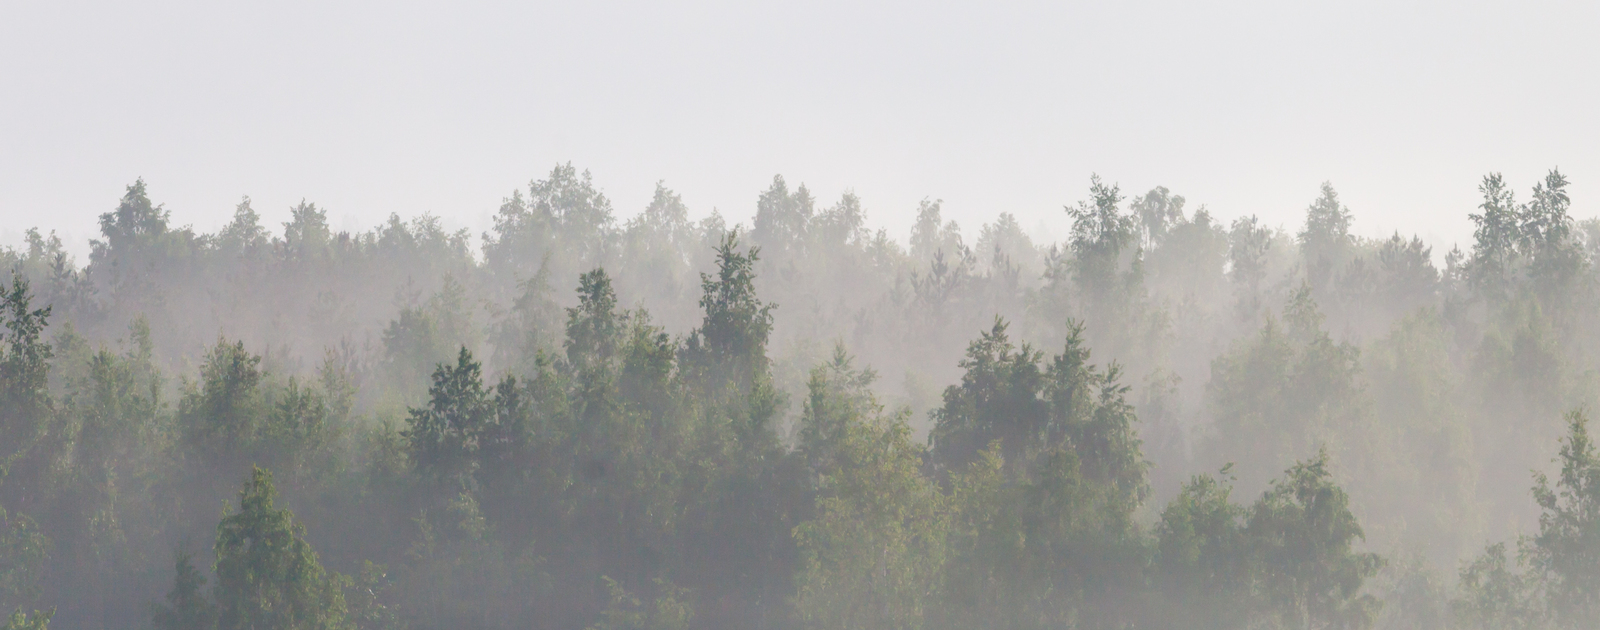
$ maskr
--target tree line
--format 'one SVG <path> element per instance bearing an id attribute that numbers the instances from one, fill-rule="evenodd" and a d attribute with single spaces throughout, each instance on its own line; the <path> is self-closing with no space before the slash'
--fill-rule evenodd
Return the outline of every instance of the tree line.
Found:
<path id="1" fill-rule="evenodd" d="M 642 213 L 621 223 L 586 174 L 563 164 L 504 202 L 477 255 L 432 217 L 390 220 L 368 233 L 333 233 L 321 208 L 301 202 L 277 237 L 245 200 L 215 235 L 172 226 L 141 180 L 102 219 L 87 265 L 78 267 L 59 240 L 30 230 L 25 247 L 0 253 L 13 271 L 4 298 L 0 386 L 0 596 L 14 627 L 295 628 L 902 628 L 1589 627 L 1600 612 L 1600 468 L 1583 411 L 1594 397 L 1595 258 L 1600 222 L 1572 220 L 1565 176 L 1553 170 L 1521 204 L 1498 175 L 1483 180 L 1471 251 L 1451 250 L 1441 271 L 1421 239 L 1355 237 L 1350 212 L 1326 184 L 1294 233 L 1245 217 L 1226 223 L 1161 187 L 1133 198 L 1095 177 L 1065 242 L 1037 245 L 1009 213 L 982 227 L 972 245 L 936 200 L 922 203 L 907 246 L 867 228 L 859 199 L 847 193 L 831 208 L 779 177 L 759 196 L 753 227 L 730 226 L 716 213 L 698 222 L 664 185 Z"/>

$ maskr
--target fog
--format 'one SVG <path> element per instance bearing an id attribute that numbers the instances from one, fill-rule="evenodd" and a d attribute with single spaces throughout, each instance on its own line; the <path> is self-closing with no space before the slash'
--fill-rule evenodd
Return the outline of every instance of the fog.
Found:
<path id="1" fill-rule="evenodd" d="M 0 630 L 485 629 L 1531 629 L 1600 627 L 1600 456 L 1587 424 L 1600 400 L 1600 106 L 1599 3 L 1515 3 L 843 3 L 218 3 L 67 1 L 0 3 Z"/>
<path id="2" fill-rule="evenodd" d="M 1359 215 L 1329 183 L 1307 189 L 1300 222 L 1287 228 L 1216 212 L 1164 187 L 1134 192 L 1093 174 L 1061 205 L 1071 233 L 1051 243 L 1005 212 L 965 226 L 926 198 L 903 240 L 867 227 L 871 211 L 850 191 L 822 191 L 780 175 L 749 195 L 750 223 L 693 210 L 663 182 L 643 209 L 618 209 L 586 170 L 562 162 L 505 196 L 484 234 L 448 230 L 432 215 L 397 216 L 359 232 L 330 229 L 326 211 L 307 200 L 271 226 L 248 197 L 211 233 L 174 225 L 154 182 L 136 181 L 107 203 L 85 261 L 49 231 L 29 230 L 25 246 L 0 251 L 8 275 L 4 314 L 0 601 L 19 623 L 89 628 L 334 627 L 347 628 L 1584 627 L 1594 622 L 1599 461 L 1585 424 L 1598 394 L 1600 219 L 1573 217 L 1567 177 L 1557 169 L 1532 182 L 1485 174 L 1464 217 L 1475 239 L 1441 254 L 1414 235 L 1353 233 Z"/>
<path id="3" fill-rule="evenodd" d="M 702 219 L 713 209 L 747 225 L 754 214 L 748 196 L 779 172 L 801 177 L 818 191 L 854 190 L 874 212 L 870 220 L 904 240 L 923 196 L 946 200 L 947 216 L 975 229 L 1005 210 L 1031 232 L 1043 221 L 1062 239 L 1071 227 L 1058 208 L 1078 196 L 1086 173 L 1111 174 L 1130 191 L 1164 185 L 1222 211 L 1293 229 L 1307 189 L 1331 179 L 1360 216 L 1365 234 L 1419 234 L 1441 253 L 1472 236 L 1461 215 L 1475 205 L 1475 181 L 1489 171 L 1529 183 L 1555 165 L 1571 175 L 1578 199 L 1594 199 L 1600 168 L 1596 155 L 1599 63 L 1587 36 L 1600 26 L 1600 7 L 1572 2 L 1281 5 L 1273 2 L 811 3 L 772 6 L 720 1 L 687 3 L 341 3 L 289 1 L 250 7 L 167 0 L 140 2 L 7 2 L 0 14 L 0 197 L 0 238 L 13 247 L 41 215 L 82 259 L 105 201 L 139 176 L 158 186 L 175 223 L 211 233 L 225 224 L 239 195 L 251 195 L 270 226 L 288 220 L 287 209 L 305 197 L 329 210 L 332 227 L 355 232 L 398 214 L 436 213 L 448 225 L 484 232 L 504 191 L 559 161 L 589 167 L 624 216 L 649 203 L 653 181 L 665 178 Z"/>

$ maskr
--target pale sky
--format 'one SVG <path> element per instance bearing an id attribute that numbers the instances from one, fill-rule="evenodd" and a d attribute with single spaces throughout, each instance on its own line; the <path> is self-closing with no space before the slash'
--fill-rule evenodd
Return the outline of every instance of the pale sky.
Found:
<path id="1" fill-rule="evenodd" d="M 327 209 L 336 229 L 366 229 L 389 215 L 431 212 L 453 226 L 484 230 L 501 199 L 562 161 L 590 171 L 624 219 L 644 207 L 658 179 L 681 194 L 697 218 L 716 208 L 732 220 L 749 221 L 758 195 L 779 172 L 830 204 L 846 189 L 861 196 L 871 222 L 904 239 L 919 199 L 938 198 L 970 236 L 1002 210 L 1064 235 L 1064 205 L 1085 197 L 1091 172 L 1136 194 L 1162 184 L 1227 220 L 1251 213 L 1292 229 L 1324 180 L 1333 181 L 1365 234 L 1419 233 L 1443 250 L 1469 241 L 1478 180 L 1489 171 L 1503 172 L 1523 197 L 1548 168 L 1559 166 L 1573 181 L 1574 215 L 1591 218 L 1600 208 L 1600 2 L 1080 2 L 1076 3 L 654 2 L 103 2 L 0 0 L 0 244 L 16 244 L 27 226 L 58 230 L 80 254 L 127 184 L 142 176 L 176 223 L 214 231 L 246 194 L 274 229 L 302 197 Z"/>

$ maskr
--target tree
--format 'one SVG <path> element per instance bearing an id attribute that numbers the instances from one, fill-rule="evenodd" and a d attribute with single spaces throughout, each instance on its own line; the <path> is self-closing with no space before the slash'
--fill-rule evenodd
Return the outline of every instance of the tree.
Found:
<path id="1" fill-rule="evenodd" d="M 1229 246 L 1230 276 L 1239 294 L 1238 310 L 1242 320 L 1254 321 L 1261 308 L 1261 284 L 1266 279 L 1269 261 L 1267 257 L 1273 241 L 1273 231 L 1260 225 L 1256 216 L 1238 218 L 1232 223 L 1229 235 Z"/>
<path id="2" fill-rule="evenodd" d="M 0 506 L 0 606 L 7 606 L 35 600 L 40 594 L 40 584 L 45 562 L 48 558 L 51 542 L 32 519 L 20 514 L 9 514 Z"/>
<path id="3" fill-rule="evenodd" d="M 1266 612 L 1290 628 L 1368 628 L 1381 604 L 1373 595 L 1361 593 L 1362 584 L 1383 566 L 1383 561 L 1377 554 L 1356 552 L 1352 545 L 1365 537 L 1362 528 L 1350 510 L 1347 494 L 1332 481 L 1327 452 L 1323 450 L 1311 459 L 1296 463 L 1251 507 L 1246 528 L 1260 572 L 1257 582 Z"/>
<path id="4" fill-rule="evenodd" d="M 565 346 L 569 363 L 579 372 L 610 360 L 616 352 L 622 323 L 616 311 L 617 299 L 610 279 L 602 267 L 580 275 L 579 302 L 577 307 L 567 309 L 568 317 Z"/>
<path id="5" fill-rule="evenodd" d="M 1557 170 L 1553 170 L 1533 188 L 1531 201 L 1519 205 L 1499 174 L 1486 175 L 1479 189 L 1483 197 L 1479 213 L 1468 215 L 1475 225 L 1475 242 L 1467 267 L 1469 282 L 1478 295 L 1494 303 L 1501 303 L 1530 288 L 1548 306 L 1570 303 L 1573 283 L 1586 262 L 1573 234 L 1567 178 Z"/>
<path id="6" fill-rule="evenodd" d="M 1509 557 L 1505 543 L 1497 543 L 1487 547 L 1481 556 L 1463 565 L 1459 573 L 1459 595 L 1450 602 L 1451 617 L 1456 627 L 1480 630 L 1509 630 L 1542 628 L 1547 618 L 1544 602 L 1537 598 L 1538 584 L 1526 574 L 1516 571 L 1524 556 Z"/>
<path id="7" fill-rule="evenodd" d="M 947 257 L 957 256 L 964 247 L 959 225 L 953 220 L 942 224 L 942 200 L 933 200 L 923 199 L 919 204 L 917 217 L 911 231 L 909 253 L 915 261 L 930 261 L 937 253 Z"/>
<path id="8" fill-rule="evenodd" d="M 815 474 L 825 474 L 839 466 L 840 449 L 851 426 L 861 420 L 862 416 L 879 410 L 871 388 L 878 375 L 870 368 L 857 370 L 853 365 L 854 359 L 846 351 L 843 343 L 836 343 L 832 361 L 818 365 L 811 370 L 799 425 L 797 450 Z"/>
<path id="9" fill-rule="evenodd" d="M 1380 245 L 1377 257 L 1380 276 L 1378 289 L 1386 304 L 1394 314 L 1404 314 L 1435 302 L 1440 282 L 1440 274 L 1432 263 L 1431 250 L 1417 235 L 1407 240 L 1396 233 Z"/>
<path id="10" fill-rule="evenodd" d="M 1145 249 L 1154 249 L 1162 243 L 1171 228 L 1183 222 L 1185 218 L 1184 213 L 1185 198 L 1180 195 L 1172 195 L 1166 187 L 1158 186 L 1131 203 L 1131 209 Z"/>
<path id="11" fill-rule="evenodd" d="M 333 235 L 328 225 L 326 211 L 302 200 L 299 204 L 290 210 L 291 221 L 284 223 L 284 236 L 281 243 L 282 254 L 287 260 L 302 264 L 308 264 L 324 260 Z"/>
<path id="12" fill-rule="evenodd" d="M 1164 623 L 1191 628 L 1220 630 L 1245 627 L 1250 616 L 1253 570 L 1244 524 L 1246 509 L 1230 501 L 1231 485 L 1230 465 L 1216 475 L 1195 475 L 1163 510 L 1156 528 L 1155 585 L 1167 605 L 1157 616 Z"/>
<path id="13" fill-rule="evenodd" d="M 610 577 L 602 576 L 608 590 L 609 600 L 607 607 L 602 611 L 599 623 L 589 627 L 589 630 L 687 630 L 694 618 L 693 593 L 690 589 L 679 588 L 663 578 L 656 578 L 652 583 L 659 595 L 647 604 Z"/>
<path id="14" fill-rule="evenodd" d="M 794 531 L 802 556 L 794 601 L 804 625 L 810 628 L 921 628 L 932 611 L 944 572 L 944 541 L 947 523 L 943 495 L 935 482 L 921 475 L 922 449 L 911 441 L 905 414 L 885 415 L 875 401 L 843 418 L 835 459 L 823 471 L 822 491 L 817 500 L 817 517 L 800 524 Z M 828 398 L 825 381 L 814 381 L 813 398 Z"/>
<path id="15" fill-rule="evenodd" d="M 752 247 L 745 253 L 738 252 L 738 233 L 735 229 L 724 238 L 717 250 L 718 275 L 701 274 L 703 294 L 699 304 L 705 312 L 702 324 L 690 334 L 683 350 L 683 362 L 709 379 L 708 384 L 718 388 L 730 383 L 740 393 L 749 391 L 769 369 L 766 347 L 773 324 L 773 311 L 776 305 L 763 302 L 755 292 L 755 264 L 759 259 L 760 247 Z"/>
<path id="16" fill-rule="evenodd" d="M 965 371 L 960 384 L 947 387 L 943 395 L 943 406 L 931 414 L 936 424 L 930 437 L 935 463 L 947 470 L 959 470 L 977 459 L 980 451 L 997 439 L 1007 461 L 1019 466 L 1025 465 L 1026 455 L 1039 449 L 1050 411 L 1045 401 L 1038 399 L 1046 380 L 1039 365 L 1043 353 L 1026 344 L 1018 347 L 1011 342 L 1007 333 L 1008 323 L 997 317 L 991 329 L 969 344 L 965 358 L 958 364 Z"/>
<path id="17" fill-rule="evenodd" d="M 1319 291 L 1325 288 L 1334 275 L 1350 258 L 1355 239 L 1349 232 L 1352 216 L 1349 210 L 1341 204 L 1330 182 L 1323 182 L 1318 199 L 1307 208 L 1305 226 L 1298 235 L 1304 261 L 1307 280 L 1313 288 Z"/>
<path id="18" fill-rule="evenodd" d="M 1535 288 L 1546 303 L 1552 306 L 1563 306 L 1572 304 L 1571 291 L 1587 261 L 1572 232 L 1572 220 L 1569 214 L 1570 200 L 1567 190 L 1570 181 L 1556 169 L 1552 169 L 1543 181 L 1535 185 L 1531 199 L 1521 212 L 1521 232 L 1530 261 L 1529 272 Z"/>
<path id="19" fill-rule="evenodd" d="M 17 609 L 10 616 L 4 625 L 0 625 L 0 630 L 48 630 L 48 623 L 54 615 L 54 610 L 43 612 L 35 610 L 31 616 L 23 613 L 21 609 Z"/>
<path id="20" fill-rule="evenodd" d="M 1360 422 L 1366 417 L 1360 379 L 1359 350 L 1350 344 L 1335 342 L 1324 328 L 1323 317 L 1311 295 L 1310 285 L 1301 285 L 1283 306 L 1283 323 L 1269 316 L 1257 334 L 1238 341 L 1229 351 L 1213 359 L 1206 393 L 1216 427 L 1209 446 L 1212 463 L 1243 462 L 1238 473 L 1248 486 L 1262 487 L 1273 471 L 1311 453 L 1322 443 L 1360 434 Z"/>
<path id="21" fill-rule="evenodd" d="M 568 277 L 572 273 L 604 264 L 613 247 L 615 217 L 609 199 L 596 189 L 588 170 L 580 173 L 569 163 L 555 165 L 546 179 L 530 182 L 526 199 L 519 191 L 504 201 L 495 218 L 492 234 L 485 234 L 483 249 L 486 266 L 501 278 L 508 286 L 520 278 L 531 277 L 539 266 L 549 261 L 554 277 Z"/>
<path id="22" fill-rule="evenodd" d="M 304 529 L 289 510 L 275 508 L 276 491 L 269 471 L 254 467 L 240 494 L 238 511 L 226 513 L 217 528 L 214 596 L 219 630 L 342 630 L 352 627 L 347 618 L 341 575 L 324 573 L 316 553 L 304 539 Z"/>
<path id="23" fill-rule="evenodd" d="M 174 585 L 167 595 L 165 605 L 157 604 L 152 605 L 153 624 L 157 630 L 209 630 L 215 627 L 216 618 L 215 608 L 203 590 L 206 580 L 193 565 L 189 553 L 180 551 L 175 556 L 175 578 Z"/>
<path id="24" fill-rule="evenodd" d="M 1469 264 L 1471 270 L 1470 277 L 1475 289 L 1487 297 L 1503 299 L 1510 288 L 1512 266 L 1521 240 L 1521 228 L 1513 193 L 1505 184 L 1501 174 L 1493 173 L 1485 176 L 1479 187 L 1483 200 L 1478 207 L 1482 212 L 1468 215 L 1475 225 L 1474 244 Z"/>
<path id="25" fill-rule="evenodd" d="M 197 390 L 191 384 L 179 402 L 178 425 L 185 447 L 212 471 L 226 471 L 237 466 L 240 461 L 248 461 L 267 408 L 259 387 L 263 378 L 260 368 L 261 357 L 247 351 L 242 341 L 231 343 L 221 336 L 207 354 L 201 368 L 201 381 Z"/>
<path id="26" fill-rule="evenodd" d="M 1581 409 L 1567 413 L 1568 433 L 1562 440 L 1559 458 L 1561 470 L 1553 488 L 1544 473 L 1536 474 L 1533 495 L 1541 510 L 1538 535 L 1533 538 L 1532 564 L 1544 577 L 1551 610 L 1559 620 L 1572 627 L 1591 627 L 1600 622 L 1600 456 L 1587 429 L 1588 417 Z"/>
<path id="27" fill-rule="evenodd" d="M 1114 362 L 1103 371 L 1088 362 L 1091 354 L 1083 335 L 1083 324 L 1071 320 L 1067 325 L 1068 335 L 1062 353 L 1054 357 L 1047 371 L 1043 395 L 1050 403 L 1050 444 L 1061 438 L 1075 451 L 1081 471 L 1092 482 L 1107 486 L 1125 514 L 1130 514 L 1148 495 L 1146 476 L 1148 465 L 1141 453 L 1141 443 L 1134 426 L 1139 420 L 1125 397 L 1132 388 L 1120 382 L 1121 368 Z"/>
<path id="28" fill-rule="evenodd" d="M 1011 344 L 1002 319 L 992 328 L 969 345 L 962 382 L 945 389 L 945 406 L 934 412 L 933 461 L 956 489 L 950 592 L 952 609 L 971 608 L 960 616 L 974 623 L 992 613 L 1017 624 L 1076 623 L 1090 627 L 1114 627 L 1131 622 L 1146 556 L 1143 538 L 1133 514 L 1147 494 L 1146 468 L 1132 425 L 1136 421 L 1115 365 L 1104 372 L 1090 364 L 1080 325 L 1069 321 L 1066 347 L 1042 370 L 1042 352 Z"/>
<path id="29" fill-rule="evenodd" d="M 782 175 L 775 175 L 772 184 L 759 198 L 751 236 L 756 243 L 783 258 L 799 254 L 806 240 L 814 212 L 814 199 L 803 184 L 791 194 Z"/>
<path id="30" fill-rule="evenodd" d="M 324 463 L 337 428 L 330 425 L 330 410 L 325 395 L 313 387 L 301 385 L 298 378 L 290 377 L 287 384 L 275 392 L 277 399 L 268 412 L 258 431 L 259 449 L 262 453 L 260 461 L 270 462 L 280 470 L 287 471 L 287 478 L 294 485 L 312 478 L 318 464 Z"/>
<path id="31" fill-rule="evenodd" d="M 5 329 L 0 335 L 0 471 L 11 478 L 8 487 L 0 487 L 0 499 L 15 509 L 27 509 L 42 498 L 37 494 L 43 490 L 49 455 L 42 442 L 56 417 L 55 405 L 49 389 L 50 358 L 54 355 L 51 346 L 41 338 L 51 312 L 51 307 L 33 308 L 29 281 L 14 272 L 10 289 L 1 291 L 0 320 Z"/>
<path id="32" fill-rule="evenodd" d="M 1068 206 L 1067 211 L 1073 220 L 1071 243 L 1075 279 L 1080 289 L 1093 305 L 1105 308 L 1113 298 L 1123 294 L 1125 287 L 1140 279 L 1136 253 L 1132 261 L 1126 259 L 1129 249 L 1137 246 L 1136 221 L 1134 215 L 1123 215 L 1118 206 L 1124 198 L 1116 185 L 1106 186 L 1097 175 L 1091 178 L 1091 202 L 1081 202 L 1076 206 Z M 1104 317 L 1110 313 L 1095 313 Z"/>
<path id="33" fill-rule="evenodd" d="M 470 351 L 462 346 L 455 365 L 439 364 L 434 372 L 427 406 L 409 409 L 409 427 L 403 434 L 408 441 L 410 454 L 415 467 L 439 479 L 468 479 L 476 469 L 476 458 L 480 434 L 494 417 L 492 402 L 483 387 L 480 364 L 474 360 Z"/>

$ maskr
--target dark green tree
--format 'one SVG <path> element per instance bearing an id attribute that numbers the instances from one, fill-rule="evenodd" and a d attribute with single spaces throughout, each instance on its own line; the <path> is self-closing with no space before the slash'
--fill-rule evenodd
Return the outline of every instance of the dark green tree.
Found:
<path id="1" fill-rule="evenodd" d="M 623 321 L 616 309 L 617 299 L 610 280 L 604 269 L 597 268 L 580 276 L 578 306 L 567 309 L 568 316 L 565 345 L 568 361 L 580 372 L 591 367 L 601 367 L 617 353 Z"/>
<path id="2" fill-rule="evenodd" d="M 275 508 L 276 491 L 269 472 L 255 467 L 239 495 L 239 509 L 225 514 L 217 528 L 214 596 L 219 630 L 342 630 L 352 627 L 347 618 L 341 576 L 324 572 L 316 553 L 304 539 L 304 529 L 289 510 Z"/>
<path id="3" fill-rule="evenodd" d="M 699 302 L 704 312 L 702 325 L 691 333 L 684 348 L 685 362 L 704 373 L 715 384 L 731 383 L 740 391 L 748 390 L 759 375 L 767 373 L 769 366 L 765 348 L 772 329 L 774 304 L 765 303 L 757 295 L 755 289 L 755 264 L 759 259 L 760 247 L 752 247 L 746 252 L 739 252 L 739 235 L 735 229 L 724 238 L 717 251 L 717 275 L 701 274 L 703 295 Z"/>
<path id="4" fill-rule="evenodd" d="M 198 388 L 191 384 L 180 400 L 177 420 L 182 442 L 188 453 L 212 471 L 232 473 L 243 462 L 250 462 L 257 435 L 267 410 L 260 386 L 264 376 L 260 368 L 261 357 L 247 351 L 242 341 L 231 343 L 220 337 L 204 358 Z"/>
<path id="5" fill-rule="evenodd" d="M 996 317 L 993 327 L 971 343 L 959 365 L 964 371 L 961 383 L 945 389 L 942 407 L 932 413 L 935 424 L 931 437 L 935 462 L 949 471 L 959 470 L 977 459 L 980 451 L 996 440 L 1000 441 L 1006 462 L 1024 467 L 1028 453 L 1039 451 L 1050 416 L 1050 406 L 1038 397 L 1046 382 L 1039 364 L 1043 353 L 1026 344 L 1018 347 L 1009 340 L 1007 322 Z M 1062 392 L 1063 401 L 1070 400 L 1070 395 Z"/>
<path id="6" fill-rule="evenodd" d="M 1355 551 L 1354 544 L 1365 537 L 1362 528 L 1349 509 L 1348 495 L 1332 480 L 1327 452 L 1322 450 L 1314 458 L 1294 464 L 1250 509 L 1246 530 L 1259 571 L 1256 581 L 1264 612 L 1286 627 L 1309 628 L 1368 628 L 1381 604 L 1374 596 L 1362 592 L 1362 585 L 1385 564 L 1376 554 Z"/>
<path id="7" fill-rule="evenodd" d="M 19 274 L 13 274 L 10 289 L 1 291 L 0 318 L 5 330 L 0 333 L 0 471 L 9 479 L 0 489 L 0 504 L 15 510 L 29 511 L 42 499 L 51 453 L 45 438 L 56 420 L 55 404 L 49 388 L 50 363 L 53 353 L 50 344 L 41 338 L 51 312 L 51 307 L 33 308 L 29 282 Z"/>
<path id="8" fill-rule="evenodd" d="M 437 479 L 468 480 L 476 469 L 480 435 L 494 418 L 494 408 L 489 393 L 484 390 L 480 364 L 474 360 L 470 351 L 461 347 L 455 365 L 439 364 L 433 375 L 426 407 L 410 408 L 408 421 L 410 426 L 403 434 L 407 438 L 413 464 L 421 471 Z"/>
<path id="9" fill-rule="evenodd" d="M 1249 546 L 1244 527 L 1245 509 L 1231 502 L 1231 476 L 1225 467 L 1219 475 L 1197 475 L 1185 484 L 1181 492 L 1163 509 L 1155 532 L 1157 553 L 1154 565 L 1154 584 L 1164 604 L 1152 617 L 1162 626 L 1220 630 L 1246 627 L 1250 616 L 1253 574 Z"/>

